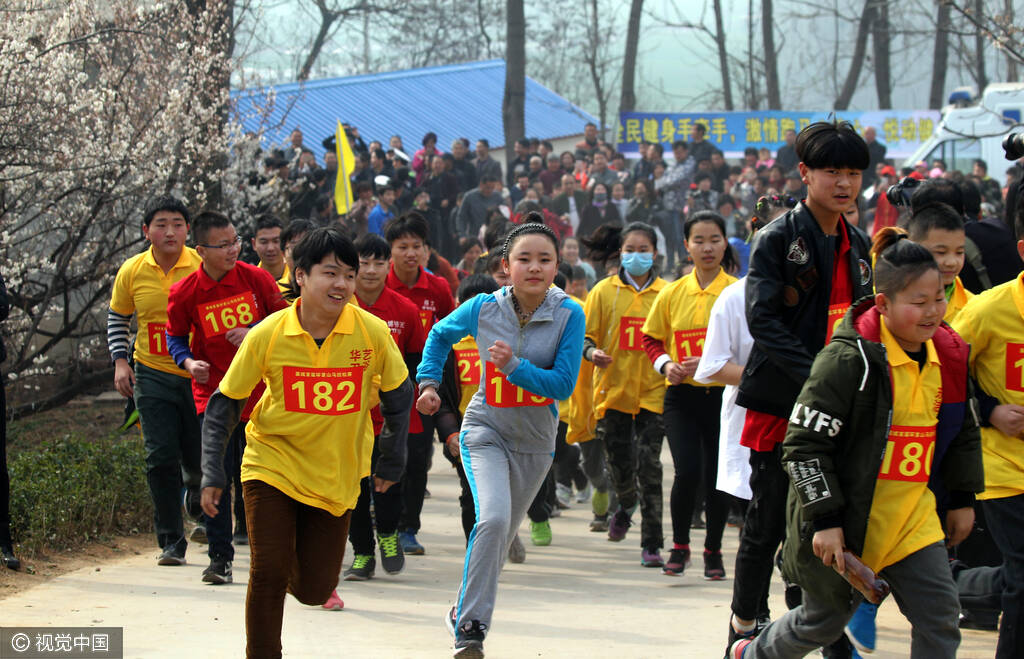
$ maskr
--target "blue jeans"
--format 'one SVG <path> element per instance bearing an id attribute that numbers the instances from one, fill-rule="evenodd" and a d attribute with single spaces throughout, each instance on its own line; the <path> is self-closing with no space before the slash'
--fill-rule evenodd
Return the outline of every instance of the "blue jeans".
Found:
<path id="1" fill-rule="evenodd" d="M 234 559 L 234 548 L 232 544 L 233 527 L 232 522 L 232 482 L 236 479 L 234 467 L 240 462 L 239 449 L 244 449 L 246 422 L 242 421 L 235 428 L 227 443 L 223 458 L 223 468 L 228 480 L 222 492 L 218 509 L 218 513 L 214 518 L 204 514 L 208 543 L 208 556 L 212 559 L 218 558 L 230 561 Z M 199 420 L 201 426 L 205 415 L 199 414 Z"/>
<path id="2" fill-rule="evenodd" d="M 663 216 L 664 220 L 660 224 L 667 243 L 664 247 L 663 253 L 665 254 L 666 262 L 665 272 L 669 273 L 673 272 L 677 252 L 681 261 L 685 258 L 686 252 L 682 243 L 680 223 L 681 216 L 681 212 L 677 210 L 667 210 Z"/>

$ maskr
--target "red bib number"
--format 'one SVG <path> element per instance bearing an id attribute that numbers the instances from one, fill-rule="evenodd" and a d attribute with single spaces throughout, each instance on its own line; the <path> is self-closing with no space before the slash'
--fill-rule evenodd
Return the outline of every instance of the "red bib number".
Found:
<path id="1" fill-rule="evenodd" d="M 465 386 L 480 385 L 480 356 L 477 350 L 464 349 L 466 350 L 456 350 L 456 363 L 460 385 Z"/>
<path id="2" fill-rule="evenodd" d="M 486 400 L 489 405 L 502 408 L 513 407 L 540 407 L 550 405 L 554 402 L 553 399 L 531 393 L 509 382 L 504 374 L 496 368 L 493 362 L 486 361 Z"/>
<path id="3" fill-rule="evenodd" d="M 209 338 L 221 335 L 237 327 L 248 327 L 255 319 L 255 299 L 252 292 L 246 292 L 231 297 L 202 304 L 198 306 L 198 311 L 202 328 L 205 336 Z"/>
<path id="4" fill-rule="evenodd" d="M 1006 365 L 1005 369 L 1006 373 L 1006 389 L 1020 392 L 1024 392 L 1024 344 L 1020 343 L 1006 343 Z"/>
<path id="5" fill-rule="evenodd" d="M 641 329 L 644 323 L 645 319 L 640 317 L 629 317 L 623 316 L 620 321 L 619 349 L 626 350 L 642 351 Z"/>
<path id="6" fill-rule="evenodd" d="M 935 447 L 936 427 L 899 426 L 895 425 L 891 428 L 878 478 L 884 480 L 926 483 L 930 476 Z"/>
<path id="7" fill-rule="evenodd" d="M 828 307 L 827 324 L 826 338 L 825 345 L 829 343 L 835 331 L 841 323 L 846 313 L 851 305 L 844 303 L 838 303 L 832 304 Z"/>
<path id="8" fill-rule="evenodd" d="M 359 412 L 362 408 L 363 367 L 334 368 L 282 367 L 285 409 L 290 412 L 325 415 L 341 415 Z"/>
<path id="9" fill-rule="evenodd" d="M 677 360 L 680 361 L 684 358 L 698 356 L 702 356 L 707 330 L 707 328 L 699 328 L 697 329 L 676 331 L 674 334 L 676 349 Z"/>
<path id="10" fill-rule="evenodd" d="M 160 323 L 150 323 L 147 325 L 148 345 L 148 350 L 151 355 L 170 355 L 166 343 L 166 324 Z"/>

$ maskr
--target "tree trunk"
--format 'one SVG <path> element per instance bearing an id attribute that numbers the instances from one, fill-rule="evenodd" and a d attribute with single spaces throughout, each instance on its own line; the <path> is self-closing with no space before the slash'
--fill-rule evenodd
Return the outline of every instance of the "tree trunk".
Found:
<path id="1" fill-rule="evenodd" d="M 369 12 L 364 10 L 363 15 L 362 33 L 363 45 L 363 59 L 361 72 L 365 74 L 370 72 L 371 47 L 371 36 Z"/>
<path id="2" fill-rule="evenodd" d="M 1019 74 L 1018 71 L 1018 63 L 1012 53 L 1007 53 L 1006 57 L 1007 61 L 1007 82 L 1017 82 Z M 1013 25 L 1014 13 L 1013 0 L 1004 0 L 1004 15 L 1007 25 Z"/>
<path id="3" fill-rule="evenodd" d="M 833 105 L 834 110 L 847 110 L 853 95 L 856 91 L 866 52 L 866 46 L 868 37 L 874 17 L 874 0 L 865 0 L 863 11 L 858 26 L 855 42 L 854 51 L 852 55 L 849 69 L 841 91 Z"/>
<path id="4" fill-rule="evenodd" d="M 748 110 L 757 110 L 759 107 L 759 99 L 756 90 L 754 77 L 753 56 L 753 50 L 754 32 L 753 27 L 754 5 L 754 0 L 748 0 L 748 19 L 747 42 L 747 87 L 749 95 L 746 104 Z"/>
<path id="5" fill-rule="evenodd" d="M 988 83 L 986 70 L 985 55 L 986 37 L 980 29 L 975 29 L 975 40 L 976 62 L 977 71 L 976 76 L 979 97 L 983 92 Z M 984 21 L 984 8 L 982 0 L 975 0 L 974 5 L 975 17 L 979 22 Z"/>
<path id="6" fill-rule="evenodd" d="M 505 87 L 502 110 L 506 157 L 506 162 L 510 163 L 515 159 L 514 142 L 525 135 L 525 71 L 526 65 L 524 0 L 507 0 L 506 72 Z"/>
<path id="7" fill-rule="evenodd" d="M 948 62 L 949 32 L 951 24 L 951 10 L 947 0 L 937 0 L 938 10 L 936 26 L 936 33 L 933 57 L 934 62 L 933 67 L 929 101 L 929 109 L 941 109 L 944 101 L 944 94 L 947 68 Z"/>
<path id="8" fill-rule="evenodd" d="M 633 111 L 636 105 L 635 84 L 635 74 L 643 0 L 632 0 L 628 24 L 622 78 L 622 89 L 619 112 Z"/>
<path id="9" fill-rule="evenodd" d="M 766 86 L 768 109 L 781 109 L 781 100 L 779 87 L 777 54 L 775 50 L 772 0 L 762 0 L 762 33 L 764 50 Z"/>
<path id="10" fill-rule="evenodd" d="M 890 30 L 888 6 L 887 0 L 882 0 L 875 3 L 875 19 L 872 39 L 874 56 L 875 81 L 879 105 L 879 109 L 892 109 L 891 89 L 892 90 L 890 70 Z"/>
<path id="11" fill-rule="evenodd" d="M 726 36 L 723 29 L 722 11 L 721 0 L 714 0 L 714 11 L 716 28 L 715 35 L 715 39 L 717 47 L 722 79 L 724 103 L 726 111 L 733 111 L 734 107 L 731 87 L 726 40 Z M 634 4 L 638 1 L 634 0 Z"/>
<path id="12" fill-rule="evenodd" d="M 305 81 L 309 79 L 312 67 L 315 63 L 328 37 L 331 27 L 340 14 L 329 10 L 324 3 L 317 3 L 321 18 L 319 28 L 308 53 L 297 75 L 297 80 L 301 82 Z"/>

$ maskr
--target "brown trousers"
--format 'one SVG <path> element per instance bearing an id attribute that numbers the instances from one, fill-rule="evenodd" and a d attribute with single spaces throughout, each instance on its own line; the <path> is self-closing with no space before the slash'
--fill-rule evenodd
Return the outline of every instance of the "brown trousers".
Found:
<path id="1" fill-rule="evenodd" d="M 251 659 L 276 658 L 282 655 L 281 630 L 286 591 L 305 605 L 322 605 L 337 586 L 347 539 L 351 510 L 338 517 L 324 510 L 301 503 L 262 481 L 248 480 L 242 484 L 250 544 L 251 560 L 246 605 L 247 658 Z"/>

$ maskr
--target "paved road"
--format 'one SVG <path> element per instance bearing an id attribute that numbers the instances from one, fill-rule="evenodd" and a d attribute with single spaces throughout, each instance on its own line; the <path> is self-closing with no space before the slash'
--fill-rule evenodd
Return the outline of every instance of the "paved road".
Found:
<path id="1" fill-rule="evenodd" d="M 621 543 L 609 543 L 603 534 L 588 533 L 589 505 L 576 505 L 553 522 L 554 543 L 540 549 L 529 544 L 527 524 L 522 531 L 528 552 L 525 564 L 507 566 L 501 580 L 496 613 L 486 645 L 488 657 L 583 657 L 587 659 L 649 657 L 722 657 L 732 581 L 704 582 L 699 557 L 690 573 L 675 579 L 639 565 L 638 536 L 634 531 Z M 124 626 L 126 657 L 236 657 L 244 655 L 244 603 L 249 555 L 245 546 L 236 555 L 234 584 L 214 587 L 200 583 L 208 559 L 193 546 L 184 567 L 157 567 L 157 551 L 74 572 L 0 601 L 0 625 L 61 625 Z M 392 577 L 385 574 L 363 583 L 342 582 L 340 593 L 347 607 L 341 613 L 301 605 L 289 596 L 285 609 L 283 633 L 284 654 L 293 657 L 450 657 L 451 640 L 441 621 L 458 587 L 464 544 L 457 507 L 458 481 L 446 461 L 437 456 L 429 485 L 433 497 L 426 502 L 421 540 L 428 555 L 408 558 L 404 573 Z M 892 658 L 909 656 L 909 626 L 891 600 L 881 608 L 877 657 Z M 996 634 L 965 630 L 960 658 L 993 657 Z M 726 564 L 730 577 L 737 543 L 737 530 L 726 529 Z M 771 601 L 772 611 L 783 612 L 781 585 L 776 582 Z M 671 458 L 665 450 L 667 499 Z M 702 531 L 695 531 L 696 546 L 703 541 Z"/>

